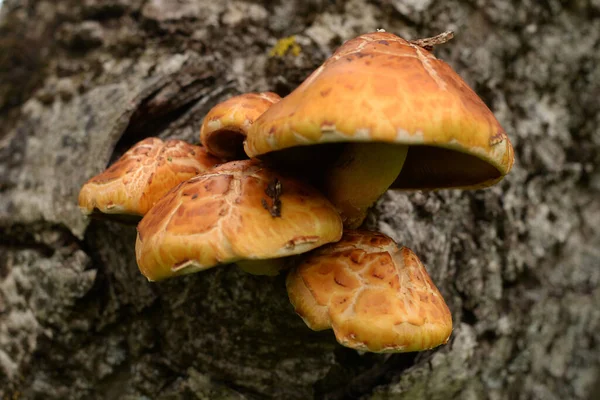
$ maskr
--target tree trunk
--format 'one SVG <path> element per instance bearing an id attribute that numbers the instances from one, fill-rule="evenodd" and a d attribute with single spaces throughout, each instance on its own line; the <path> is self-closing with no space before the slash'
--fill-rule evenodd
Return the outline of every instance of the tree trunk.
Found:
<path id="1" fill-rule="evenodd" d="M 0 399 L 263 399 L 587 399 L 592 393 L 600 364 L 600 160 L 600 2 L 593 0 L 558 1 L 454 0 L 246 1 L 190 0 L 4 0 L 0 20 Z M 424 262 L 452 311 L 455 328 L 450 343 L 430 352 L 390 355 L 364 354 L 338 346 L 331 331 L 312 333 L 293 312 L 281 277 L 253 277 L 229 266 L 159 283 L 148 283 L 139 273 L 134 259 L 135 228 L 83 219 L 76 204 L 79 187 L 143 137 L 156 136 L 197 141 L 202 118 L 216 103 L 241 92 L 273 90 L 285 96 L 345 40 L 380 27 L 411 40 L 454 29 L 456 38 L 434 50 L 470 84 L 495 113 L 515 146 L 516 165 L 504 182 L 489 190 L 424 193 L 388 192 L 369 217 L 368 224 L 414 250 Z M 277 40 L 294 34 L 301 51 L 269 56 Z"/>

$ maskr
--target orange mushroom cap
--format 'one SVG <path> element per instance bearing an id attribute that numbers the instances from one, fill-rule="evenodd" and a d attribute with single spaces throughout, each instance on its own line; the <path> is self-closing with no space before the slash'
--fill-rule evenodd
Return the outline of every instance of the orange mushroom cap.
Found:
<path id="1" fill-rule="evenodd" d="M 327 243 L 339 240 L 342 234 L 341 218 L 329 201 L 315 189 L 301 181 L 283 175 L 262 165 L 258 160 L 245 160 L 227 163 L 184 182 L 161 199 L 145 216 L 139 224 L 136 245 L 136 259 L 141 272 L 150 280 L 155 281 L 178 275 L 192 273 L 220 265 L 246 260 L 265 260 L 290 256 L 306 252 Z"/>
<path id="2" fill-rule="evenodd" d="M 290 300 L 296 310 L 310 329 L 317 330 L 332 328 L 339 343 L 348 347 L 371 352 L 405 352 L 427 350 L 446 343 L 452 331 L 452 320 L 450 312 L 441 294 L 431 280 L 425 268 L 417 256 L 407 247 L 399 248 L 392 239 L 380 233 L 367 231 L 347 230 L 339 242 L 324 246 L 305 256 L 303 262 L 289 272 L 287 279 L 287 288 Z"/>
<path id="3" fill-rule="evenodd" d="M 178 184 L 213 167 L 222 161 L 207 153 L 204 148 L 192 145 L 180 140 L 171 140 L 163 141 L 158 138 L 150 137 L 136 144 L 111 166 L 106 170 L 85 183 L 79 193 L 79 206 L 82 212 L 87 215 L 95 213 L 103 214 L 105 218 L 122 220 L 121 215 L 143 216 L 161 197 Z"/>
<path id="4" fill-rule="evenodd" d="M 506 134 L 490 110 L 449 65 L 434 56 L 424 48 L 385 31 L 361 35 L 343 44 L 332 56 L 289 95 L 273 106 L 257 119 L 250 129 L 245 144 L 245 151 L 251 157 L 266 157 L 271 154 L 279 160 L 296 159 L 292 150 L 302 146 L 340 142 L 379 142 L 411 146 L 401 172 L 391 187 L 400 189 L 477 188 L 490 186 L 502 179 L 511 169 L 514 159 L 513 149 Z"/>
<path id="5" fill-rule="evenodd" d="M 243 147 L 243 143 L 251 124 L 270 107 L 281 99 L 276 93 L 270 92 L 262 93 L 248 93 L 236 96 L 218 104 L 210 110 L 204 119 L 200 133 L 200 140 L 210 153 L 225 160 L 233 160 L 246 158 Z"/>

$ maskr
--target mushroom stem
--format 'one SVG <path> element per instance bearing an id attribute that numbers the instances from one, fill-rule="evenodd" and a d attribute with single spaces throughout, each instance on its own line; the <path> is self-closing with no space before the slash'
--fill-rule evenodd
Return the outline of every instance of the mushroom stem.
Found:
<path id="1" fill-rule="evenodd" d="M 245 272 L 254 275 L 260 275 L 275 276 L 279 275 L 280 271 L 287 268 L 287 262 L 286 258 L 273 258 L 275 259 L 253 260 L 241 260 L 236 262 L 237 266 Z"/>
<path id="2" fill-rule="evenodd" d="M 324 193 L 336 207 L 342 216 L 345 228 L 355 229 L 359 227 L 366 217 L 368 210 L 393 183 L 401 172 L 408 150 L 408 146 L 385 143 L 348 143 L 335 164 L 327 173 L 324 182 Z"/>

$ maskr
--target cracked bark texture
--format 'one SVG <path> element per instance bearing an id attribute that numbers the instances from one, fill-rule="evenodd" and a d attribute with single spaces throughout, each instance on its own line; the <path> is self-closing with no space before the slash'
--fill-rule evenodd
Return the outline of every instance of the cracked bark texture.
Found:
<path id="1" fill-rule="evenodd" d="M 600 101 L 600 4 L 597 0 L 547 1 L 474 0 L 226 1 L 202 0 L 4 0 L 0 20 L 0 398 L 53 399 L 312 399 L 592 399 L 600 361 Z M 77 193 L 83 182 L 103 169 L 137 141 L 151 135 L 197 142 L 202 117 L 217 102 L 241 92 L 273 90 L 285 96 L 345 40 L 380 27 L 409 39 L 431 36 L 451 28 L 457 37 L 434 51 L 464 77 L 496 114 L 516 148 L 516 166 L 501 184 L 484 192 L 386 193 L 367 222 L 418 253 L 452 310 L 455 329 L 448 346 L 418 354 L 381 355 L 363 354 L 337 346 L 331 331 L 312 333 L 292 311 L 281 278 L 248 276 L 233 267 L 219 268 L 162 283 L 149 284 L 138 272 L 134 257 L 135 229 L 109 223 L 85 221 L 77 207 Z M 278 39 L 295 34 L 301 54 L 268 57 Z"/>

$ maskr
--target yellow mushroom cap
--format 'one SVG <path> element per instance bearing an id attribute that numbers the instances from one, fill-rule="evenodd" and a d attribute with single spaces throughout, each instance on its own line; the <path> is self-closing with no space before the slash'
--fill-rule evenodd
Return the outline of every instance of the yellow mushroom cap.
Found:
<path id="1" fill-rule="evenodd" d="M 248 93 L 236 96 L 218 104 L 210 110 L 203 121 L 200 133 L 200 140 L 210 153 L 226 160 L 232 160 L 246 158 L 243 147 L 243 142 L 252 123 L 270 107 L 281 99 L 276 93 L 270 92 L 262 93 Z"/>
<path id="2" fill-rule="evenodd" d="M 355 230 L 346 230 L 341 241 L 323 247 L 306 256 L 303 262 L 289 272 L 287 279 L 287 288 L 290 300 L 296 311 L 312 330 L 321 330 L 332 328 L 339 343 L 348 347 L 371 352 L 408 352 L 430 349 L 447 342 L 452 331 L 452 319 L 447 305 L 419 259 L 411 250 L 405 247 L 399 248 L 392 239 L 380 233 Z"/>
<path id="3" fill-rule="evenodd" d="M 264 166 L 255 159 L 227 163 L 184 182 L 165 196 L 147 213 L 138 226 L 138 234 L 136 242 L 136 259 L 141 272 L 150 280 L 155 281 L 170 277 L 199 271 L 219 265 L 244 260 L 262 260 L 296 255 L 340 239 L 342 234 L 341 218 L 328 200 L 314 188 L 298 180 L 284 176 Z"/>
<path id="4" fill-rule="evenodd" d="M 362 35 L 345 43 L 321 66 L 310 75 L 300 86 L 257 119 L 250 129 L 245 144 L 245 151 L 251 157 L 260 157 L 273 152 L 284 154 L 283 158 L 292 157 L 285 151 L 300 146 L 340 142 L 380 142 L 411 146 L 403 168 L 392 188 L 412 189 L 461 187 L 472 188 L 489 186 L 502 179 L 512 167 L 514 155 L 509 139 L 490 110 L 449 65 L 438 59 L 425 49 L 390 33 L 377 32 Z"/>
<path id="5" fill-rule="evenodd" d="M 92 178 L 84 184 L 79 194 L 79 206 L 82 212 L 87 215 L 98 212 L 109 215 L 128 214 L 142 216 L 168 191 L 182 182 L 213 167 L 222 161 L 208 154 L 204 148 L 190 144 L 180 140 L 170 140 L 164 141 L 158 138 L 151 137 L 137 143 L 118 160 L 104 172 Z"/>

